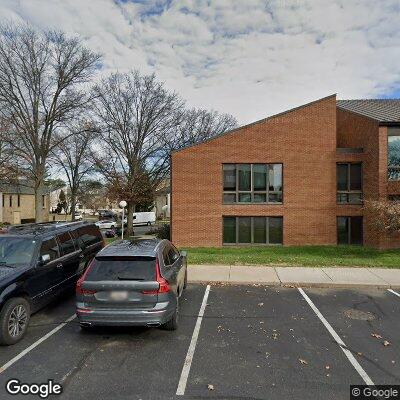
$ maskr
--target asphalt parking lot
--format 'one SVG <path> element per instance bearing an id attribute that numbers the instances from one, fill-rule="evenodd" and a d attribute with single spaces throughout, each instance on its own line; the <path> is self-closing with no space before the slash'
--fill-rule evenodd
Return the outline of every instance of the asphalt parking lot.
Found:
<path id="1" fill-rule="evenodd" d="M 16 378 L 25 383 L 41 383 L 51 379 L 63 385 L 62 399 L 202 399 L 206 398 L 235 399 L 349 399 L 349 384 L 364 384 L 366 377 L 376 384 L 400 384 L 400 297 L 386 290 L 370 289 L 352 290 L 305 288 L 303 293 L 296 288 L 251 286 L 207 286 L 193 284 L 188 286 L 181 304 L 179 329 L 174 332 L 144 328 L 104 328 L 89 332 L 82 332 L 75 318 L 64 325 L 59 325 L 74 314 L 74 296 L 68 295 L 33 316 L 27 336 L 15 346 L 0 347 L 0 399 L 34 398 L 29 396 L 11 396 L 6 393 L 5 386 L 9 379 Z M 342 347 L 337 343 L 337 336 L 342 342 Z M 54 328 L 59 330 L 50 335 Z"/>

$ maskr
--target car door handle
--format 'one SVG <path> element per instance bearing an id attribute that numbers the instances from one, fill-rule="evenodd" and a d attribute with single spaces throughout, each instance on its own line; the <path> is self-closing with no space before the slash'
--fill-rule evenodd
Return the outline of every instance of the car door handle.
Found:
<path id="1" fill-rule="evenodd" d="M 61 264 L 57 264 L 56 267 L 58 269 L 62 269 L 63 265 L 64 264 L 59 263 Z"/>

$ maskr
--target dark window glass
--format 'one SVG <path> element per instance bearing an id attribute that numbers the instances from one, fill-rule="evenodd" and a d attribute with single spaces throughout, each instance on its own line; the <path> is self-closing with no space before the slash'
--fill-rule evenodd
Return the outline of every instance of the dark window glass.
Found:
<path id="1" fill-rule="evenodd" d="M 85 281 L 106 281 L 141 280 L 154 281 L 156 278 L 156 267 L 155 269 L 156 262 L 154 257 L 96 257 L 86 277 Z"/>
<path id="2" fill-rule="evenodd" d="M 9 195 L 9 206 L 12 207 L 12 195 Z"/>
<path id="3" fill-rule="evenodd" d="M 265 203 L 266 201 L 266 194 L 260 193 L 254 193 L 254 203 Z"/>
<path id="4" fill-rule="evenodd" d="M 248 203 L 246 202 L 251 202 L 251 193 L 239 193 L 239 202 L 244 203 L 242 202 Z"/>
<path id="5" fill-rule="evenodd" d="M 338 244 L 346 245 L 350 244 L 357 245 L 362 245 L 363 241 L 363 222 L 362 217 L 337 217 L 337 240 Z"/>
<path id="6" fill-rule="evenodd" d="M 238 175 L 239 183 L 238 187 L 239 191 L 251 191 L 251 164 L 239 164 L 237 165 L 238 171 Z"/>
<path id="7" fill-rule="evenodd" d="M 2 206 L 5 207 L 5 196 L 3 193 L 2 200 Z"/>
<path id="8" fill-rule="evenodd" d="M 224 193 L 223 198 L 223 202 L 226 203 L 235 203 L 236 201 L 236 194 L 234 193 Z"/>
<path id="9" fill-rule="evenodd" d="M 338 163 L 337 166 L 337 199 L 338 203 L 343 203 L 362 204 L 362 163 Z"/>
<path id="10" fill-rule="evenodd" d="M 400 135 L 389 135 L 388 138 L 388 179 L 393 180 L 400 180 Z"/>
<path id="11" fill-rule="evenodd" d="M 42 242 L 42 244 L 40 250 L 40 259 L 43 255 L 47 255 L 46 254 L 50 256 L 50 260 L 54 260 L 58 258 L 59 256 L 59 251 L 58 246 L 56 240 L 53 238 Z"/>
<path id="12" fill-rule="evenodd" d="M 236 243 L 236 217 L 224 217 L 223 220 L 223 243 Z"/>
<path id="13" fill-rule="evenodd" d="M 265 164 L 254 164 L 253 167 L 253 190 L 256 191 L 266 191 L 267 179 L 267 165 Z"/>
<path id="14" fill-rule="evenodd" d="M 14 237 L 0 237 L 0 262 L 11 266 L 23 264 L 30 264 L 34 255 L 37 241 L 29 239 L 22 239 Z"/>
<path id="15" fill-rule="evenodd" d="M 267 240 L 266 239 L 266 218 L 264 217 L 255 217 L 253 218 L 254 236 L 254 243 L 261 243 L 265 244 Z"/>
<path id="16" fill-rule="evenodd" d="M 169 253 L 168 248 L 164 248 L 163 253 L 163 259 L 164 265 L 170 265 L 171 263 L 170 259 L 169 258 Z"/>
<path id="17" fill-rule="evenodd" d="M 224 181 L 223 186 L 224 190 L 229 191 L 235 191 L 236 189 L 236 166 L 233 164 L 224 164 L 223 167 L 223 179 Z"/>
<path id="18" fill-rule="evenodd" d="M 239 217 L 238 220 L 238 243 L 251 243 L 251 217 Z"/>
<path id="19" fill-rule="evenodd" d="M 282 244 L 283 242 L 283 218 L 281 217 L 270 217 L 268 218 L 269 226 L 269 243 L 272 244 Z"/>
<path id="20" fill-rule="evenodd" d="M 269 167 L 269 184 L 268 182 L 270 194 L 272 192 L 278 192 L 282 191 L 282 164 L 270 164 Z"/>
<path id="21" fill-rule="evenodd" d="M 74 252 L 75 250 L 74 242 L 69 232 L 65 232 L 57 236 L 59 243 L 61 254 L 61 255 L 65 255 Z"/>
<path id="22" fill-rule="evenodd" d="M 346 164 L 337 164 L 337 190 L 341 191 L 345 191 L 348 190 L 348 165 Z"/>
<path id="23" fill-rule="evenodd" d="M 388 195 L 388 200 L 391 201 L 396 201 L 396 202 L 400 201 L 400 195 Z"/>
<path id="24" fill-rule="evenodd" d="M 353 191 L 361 190 L 362 188 L 362 177 L 361 164 L 350 164 L 350 190 Z"/>
<path id="25" fill-rule="evenodd" d="M 20 207 L 20 195 L 18 195 L 17 198 L 17 206 Z"/>
<path id="26" fill-rule="evenodd" d="M 77 229 L 76 233 L 76 237 L 82 242 L 85 247 L 95 244 L 99 243 L 102 241 L 102 237 L 100 232 L 98 228 L 94 226 L 84 226 Z"/>
<path id="27" fill-rule="evenodd" d="M 349 239 L 348 234 L 349 234 L 348 223 L 348 218 L 346 217 L 338 217 L 337 220 L 337 240 L 338 244 L 347 244 L 349 243 Z"/>
<path id="28" fill-rule="evenodd" d="M 179 257 L 179 253 L 173 248 L 171 247 L 169 250 L 169 254 L 168 252 L 170 263 L 172 264 L 176 262 L 174 261 L 177 261 Z"/>
<path id="29" fill-rule="evenodd" d="M 362 217 L 351 217 L 350 220 L 350 244 L 359 245 L 363 244 L 363 222 Z"/>

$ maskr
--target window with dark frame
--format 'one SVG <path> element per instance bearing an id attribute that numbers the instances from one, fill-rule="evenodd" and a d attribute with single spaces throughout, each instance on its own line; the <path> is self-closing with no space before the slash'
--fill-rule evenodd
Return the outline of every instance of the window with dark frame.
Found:
<path id="1" fill-rule="evenodd" d="M 245 245 L 249 244 L 262 245 L 276 245 L 283 244 L 283 217 L 264 217 L 256 216 L 252 217 L 246 216 L 241 217 L 232 216 L 223 217 L 223 245 Z"/>
<path id="2" fill-rule="evenodd" d="M 363 217 L 359 216 L 355 216 L 351 217 L 347 216 L 337 217 L 337 244 L 342 245 L 363 245 Z"/>
<path id="3" fill-rule="evenodd" d="M 341 204 L 362 204 L 363 200 L 362 183 L 362 163 L 337 163 L 337 202 Z"/>
<path id="4" fill-rule="evenodd" d="M 9 207 L 12 207 L 12 196 L 10 193 L 9 198 Z"/>
<path id="5" fill-rule="evenodd" d="M 18 193 L 17 200 L 17 207 L 20 207 L 20 196 Z"/>
<path id="6" fill-rule="evenodd" d="M 223 164 L 223 204 L 229 204 L 236 203 L 240 204 L 269 203 L 282 203 L 283 199 L 283 178 L 282 176 L 283 164 Z"/>
<path id="7" fill-rule="evenodd" d="M 393 180 L 397 181 L 400 180 L 400 128 L 388 128 L 388 180 Z"/>
<path id="8" fill-rule="evenodd" d="M 45 206 L 45 195 L 42 195 L 42 207 L 44 210 Z"/>

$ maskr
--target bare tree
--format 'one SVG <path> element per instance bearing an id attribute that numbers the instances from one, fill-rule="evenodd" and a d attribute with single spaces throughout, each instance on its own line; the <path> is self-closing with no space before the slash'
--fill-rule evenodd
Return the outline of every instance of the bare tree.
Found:
<path id="1" fill-rule="evenodd" d="M 178 124 L 183 110 L 183 102 L 176 94 L 168 91 L 163 84 L 157 81 L 154 75 L 144 76 L 135 71 L 128 74 L 113 74 L 95 87 L 95 112 L 101 126 L 102 138 L 105 144 L 104 151 L 97 153 L 96 164 L 108 183 L 111 193 L 119 197 L 118 200 L 126 200 L 128 204 L 128 234 L 132 234 L 133 213 L 138 202 L 152 195 L 155 188 L 168 172 L 169 155 L 164 152 L 165 137 L 170 137 L 172 132 Z"/>
<path id="2" fill-rule="evenodd" d="M 54 149 L 51 157 L 54 164 L 57 165 L 66 176 L 68 182 L 70 199 L 69 200 L 70 205 L 69 209 L 73 222 L 75 219 L 75 213 L 77 201 L 77 196 L 82 182 L 88 175 L 94 171 L 94 166 L 92 158 L 92 145 L 96 136 L 97 132 L 90 122 L 84 121 L 79 123 L 70 129 L 70 133 L 65 140 L 60 143 L 56 149 Z"/>
<path id="3" fill-rule="evenodd" d="M 218 112 L 213 110 L 197 109 L 193 108 L 185 111 L 176 130 L 174 139 L 170 141 L 170 145 L 172 145 L 173 149 L 178 149 L 190 145 L 202 142 L 206 140 L 219 135 L 238 126 L 237 120 L 232 115 Z"/>
<path id="4" fill-rule="evenodd" d="M 385 232 L 391 234 L 400 232 L 400 201 L 380 200 L 364 200 L 364 210 L 370 215 L 371 223 L 377 230 L 379 232 Z"/>
<path id="5" fill-rule="evenodd" d="M 31 182 L 35 192 L 35 216 L 37 222 L 42 221 L 42 209 L 41 200 L 49 155 L 65 138 L 65 126 L 76 117 L 88 100 L 84 85 L 89 81 L 93 74 L 100 56 L 85 48 L 77 38 L 69 38 L 60 32 L 40 32 L 28 26 L 0 26 L 0 117 L 10 122 L 10 134 L 5 138 L 19 164 L 20 172 Z"/>

